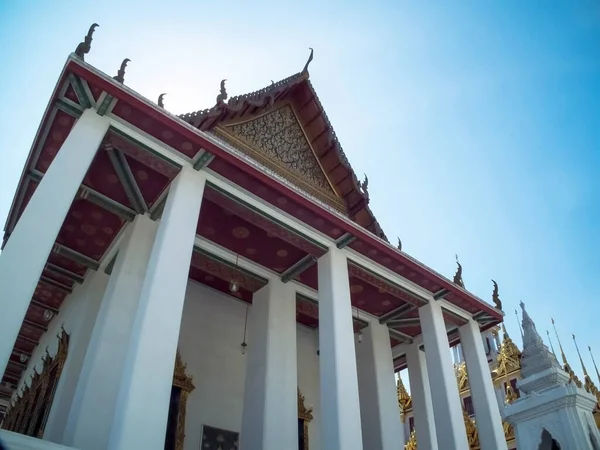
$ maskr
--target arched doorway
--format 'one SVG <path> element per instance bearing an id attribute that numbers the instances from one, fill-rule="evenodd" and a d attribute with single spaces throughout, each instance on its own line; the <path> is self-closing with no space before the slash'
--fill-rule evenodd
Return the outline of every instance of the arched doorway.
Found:
<path id="1" fill-rule="evenodd" d="M 538 450 L 560 450 L 561 448 L 559 444 L 546 429 L 544 429 L 542 433 L 542 437 L 541 442 L 538 448 Z"/>

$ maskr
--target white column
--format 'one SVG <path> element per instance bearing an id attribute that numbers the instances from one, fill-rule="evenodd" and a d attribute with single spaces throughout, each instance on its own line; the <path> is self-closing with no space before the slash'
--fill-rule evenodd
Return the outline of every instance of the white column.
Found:
<path id="1" fill-rule="evenodd" d="M 109 127 L 109 118 L 96 115 L 95 110 L 86 110 L 75 124 L 34 193 L 0 255 L 0 284 L 2 291 L 2 310 L 0 317 L 0 373 L 4 372 L 28 307 L 48 257 L 68 211 L 99 146 Z"/>
<path id="2" fill-rule="evenodd" d="M 414 419 L 414 425 L 419 449 L 428 450 L 438 450 L 435 424 L 428 372 L 426 362 L 425 353 L 420 349 L 418 344 L 411 344 L 408 349 L 406 355 L 409 374 L 409 379 Z"/>
<path id="3" fill-rule="evenodd" d="M 388 327 L 377 322 L 371 322 L 367 328 L 363 330 L 363 342 L 356 345 L 360 402 L 360 415 L 362 424 L 363 448 L 373 450 L 396 450 L 400 448 L 399 443 L 405 443 L 404 432 L 401 420 L 397 397 L 392 355 Z"/>
<path id="4" fill-rule="evenodd" d="M 481 448 L 483 450 L 497 450 L 506 448 L 506 443 L 500 414 L 495 393 L 490 370 L 484 348 L 478 323 L 472 319 L 458 329 L 463 347 L 468 371 L 469 383 Z"/>
<path id="5" fill-rule="evenodd" d="M 43 438 L 56 443 L 62 443 L 69 412 L 72 406 L 76 390 L 94 326 L 110 276 L 101 270 L 88 274 L 80 288 L 85 290 L 85 294 L 76 300 L 84 302 L 78 322 L 70 337 L 70 343 L 68 357 L 63 368 L 46 425 Z"/>
<path id="6" fill-rule="evenodd" d="M 83 450 L 106 450 L 119 390 L 119 386 L 125 364 L 128 345 L 132 338 L 132 329 L 140 297 L 158 224 L 146 216 L 138 215 L 126 231 L 95 322 L 79 378 L 66 426 L 62 443 Z"/>
<path id="7" fill-rule="evenodd" d="M 298 445 L 297 372 L 296 325 L 296 296 L 294 287 L 279 280 L 272 280 L 254 295 L 249 317 L 248 329 L 249 335 L 240 446 L 240 450 L 270 450 L 295 449 Z"/>
<path id="8" fill-rule="evenodd" d="M 204 173 L 195 171 L 186 165 L 172 183 L 150 258 L 138 309 L 132 329 L 132 335 L 120 384 L 119 394 L 108 449 L 119 450 L 143 449 L 148 450 L 163 450 L 167 423 L 175 358 L 191 259 L 206 178 Z"/>
<path id="9" fill-rule="evenodd" d="M 342 251 L 334 247 L 318 260 L 319 331 L 321 398 L 322 422 L 321 426 L 322 442 L 321 448 L 329 450 L 362 450 L 362 437 L 357 372 L 347 261 Z"/>
<path id="10" fill-rule="evenodd" d="M 448 339 L 441 306 L 437 301 L 431 301 L 427 305 L 420 308 L 419 313 L 420 318 L 432 399 L 436 428 L 438 447 L 447 450 L 465 450 L 469 448 L 467 440 L 458 388 L 450 354 Z"/>

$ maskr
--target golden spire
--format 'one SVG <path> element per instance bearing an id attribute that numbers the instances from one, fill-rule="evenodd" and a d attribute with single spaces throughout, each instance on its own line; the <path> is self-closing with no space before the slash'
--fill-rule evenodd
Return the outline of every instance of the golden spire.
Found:
<path id="1" fill-rule="evenodd" d="M 554 356 L 556 357 L 556 354 L 551 340 L 550 335 L 548 330 L 546 330 L 546 332 L 551 349 Z"/>
<path id="2" fill-rule="evenodd" d="M 398 376 L 397 387 L 397 395 L 398 403 L 401 413 L 401 419 L 403 423 L 404 423 L 407 412 L 409 410 L 412 408 L 412 400 L 410 395 L 407 391 L 400 376 Z"/>
<path id="3" fill-rule="evenodd" d="M 510 337 L 505 327 L 504 323 L 502 323 L 501 327 L 503 334 L 503 338 L 499 349 L 499 353 L 497 359 L 497 368 L 495 369 L 493 374 L 495 379 L 499 377 L 506 376 L 510 373 L 520 370 L 520 364 L 521 352 L 517 346 Z"/>
<path id="4" fill-rule="evenodd" d="M 558 342 L 562 360 L 563 362 L 563 369 L 568 373 L 570 377 L 570 381 L 573 381 L 577 386 L 581 388 L 582 384 L 568 363 L 562 347 L 560 339 L 557 332 L 553 318 L 551 318 L 551 323 L 555 332 L 556 337 Z"/>
<path id="5" fill-rule="evenodd" d="M 585 366 L 577 344 L 576 339 L 574 334 L 572 334 L 572 336 L 582 367 L 584 375 L 584 386 L 587 392 L 590 392 L 596 394 L 598 391 L 593 382 L 589 376 Z"/>
<path id="6" fill-rule="evenodd" d="M 590 353 L 595 369 L 599 382 L 600 382 L 600 374 L 597 367 L 592 353 L 591 348 L 592 347 L 588 346 L 588 349 Z"/>
<path id="7" fill-rule="evenodd" d="M 417 445 L 415 429 L 414 428 L 411 432 L 410 437 L 408 441 L 404 446 L 404 450 L 417 450 Z"/>

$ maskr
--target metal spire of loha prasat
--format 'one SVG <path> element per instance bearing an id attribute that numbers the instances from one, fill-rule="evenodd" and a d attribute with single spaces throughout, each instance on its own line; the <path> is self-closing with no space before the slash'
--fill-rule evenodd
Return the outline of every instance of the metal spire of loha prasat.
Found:
<path id="1" fill-rule="evenodd" d="M 557 332 L 553 318 L 551 318 L 551 322 L 558 342 L 562 360 L 563 362 L 563 369 L 570 375 L 570 380 L 574 382 L 578 388 L 582 388 L 583 385 L 569 364 L 567 360 L 563 349 L 561 343 L 559 336 Z"/>
<path id="2" fill-rule="evenodd" d="M 594 357 L 592 353 L 591 348 L 592 347 L 588 346 L 588 349 L 592 359 L 597 376 L 597 377 L 600 383 L 600 374 L 596 365 Z"/>
<path id="3" fill-rule="evenodd" d="M 581 355 L 578 346 L 575 335 L 572 333 L 572 338 L 574 342 L 580 361 L 582 368 L 584 376 L 584 387 L 586 391 L 592 393 L 598 398 L 598 390 L 591 379 L 587 371 Z"/>

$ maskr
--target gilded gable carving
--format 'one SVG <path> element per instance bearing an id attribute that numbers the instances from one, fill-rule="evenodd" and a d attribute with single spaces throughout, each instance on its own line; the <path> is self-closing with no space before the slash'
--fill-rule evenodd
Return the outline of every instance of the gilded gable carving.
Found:
<path id="1" fill-rule="evenodd" d="M 291 106 L 285 105 L 266 114 L 243 123 L 235 124 L 217 130 L 217 134 L 224 138 L 261 163 L 269 167 L 288 179 L 298 187 L 340 209 L 344 211 L 344 204 L 341 198 L 337 196 L 330 184 L 302 129 Z"/>

